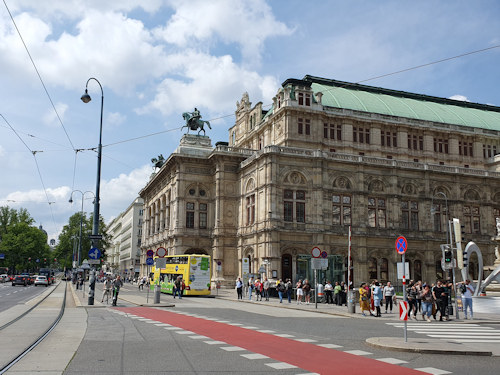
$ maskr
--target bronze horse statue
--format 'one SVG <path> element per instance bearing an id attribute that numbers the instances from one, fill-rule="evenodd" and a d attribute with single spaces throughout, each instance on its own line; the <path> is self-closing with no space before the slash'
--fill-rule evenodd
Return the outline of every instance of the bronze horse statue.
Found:
<path id="1" fill-rule="evenodd" d="M 209 121 L 205 121 L 200 119 L 199 116 L 193 116 L 191 112 L 186 112 L 182 114 L 182 115 L 186 123 L 185 124 L 181 129 L 181 130 L 186 127 L 187 128 L 189 133 L 189 129 L 195 131 L 198 129 L 198 134 L 199 136 L 202 130 L 205 136 L 206 134 L 204 127 L 204 124 L 206 124 L 210 130 L 211 128 Z"/>

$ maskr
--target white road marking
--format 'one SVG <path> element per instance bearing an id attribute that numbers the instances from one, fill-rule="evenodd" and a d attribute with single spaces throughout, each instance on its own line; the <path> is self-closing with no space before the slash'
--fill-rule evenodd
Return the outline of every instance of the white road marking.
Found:
<path id="1" fill-rule="evenodd" d="M 248 359 L 266 359 L 270 357 L 257 353 L 252 353 L 250 354 L 241 354 L 240 356 L 244 357 Z"/>
<path id="2" fill-rule="evenodd" d="M 275 331 L 271 330 L 257 330 L 257 332 L 266 333 L 275 333 Z"/>
<path id="3" fill-rule="evenodd" d="M 451 372 L 430 367 L 425 367 L 427 368 L 416 368 L 415 370 L 428 373 L 434 375 L 438 375 L 451 374 Z"/>
<path id="4" fill-rule="evenodd" d="M 390 358 L 390 357 L 388 358 L 384 358 L 376 359 L 376 360 L 387 363 L 392 364 L 399 365 L 397 364 L 409 363 L 406 361 L 394 358 Z"/>
<path id="5" fill-rule="evenodd" d="M 372 355 L 373 353 L 368 352 L 360 350 L 351 350 L 349 351 L 345 351 L 343 352 L 348 353 L 350 354 L 362 356 L 363 355 Z"/>
<path id="6" fill-rule="evenodd" d="M 342 346 L 334 344 L 316 344 L 319 346 L 326 348 L 334 349 L 337 348 L 341 348 Z"/>
<path id="7" fill-rule="evenodd" d="M 317 342 L 317 340 L 309 339 L 306 338 L 302 339 L 295 339 L 293 340 L 306 343 L 310 343 Z"/>
<path id="8" fill-rule="evenodd" d="M 228 344 L 225 342 L 221 341 L 217 341 L 213 340 L 215 341 L 203 341 L 206 343 L 210 345 L 223 344 Z"/>
<path id="9" fill-rule="evenodd" d="M 209 337 L 201 335 L 191 335 L 193 336 L 188 336 L 189 338 L 196 339 L 208 339 Z"/>
<path id="10" fill-rule="evenodd" d="M 273 334 L 276 336 L 284 338 L 290 338 L 295 337 L 294 335 L 286 334 Z"/>
<path id="11" fill-rule="evenodd" d="M 188 334 L 194 334 L 194 332 L 190 331 L 178 331 L 175 333 L 183 335 Z"/>
<path id="12" fill-rule="evenodd" d="M 181 330 L 181 329 L 180 327 L 176 327 L 173 326 L 169 327 L 164 327 L 164 329 L 169 330 Z"/>
<path id="13" fill-rule="evenodd" d="M 234 346 L 230 346 L 228 347 L 221 347 L 222 350 L 223 348 L 223 350 L 232 352 L 233 351 L 245 351 L 246 349 L 240 347 Z"/>
<path id="14" fill-rule="evenodd" d="M 284 362 L 279 362 L 277 363 L 269 363 L 264 365 L 271 367 L 275 369 L 289 369 L 296 368 L 298 367 Z"/>

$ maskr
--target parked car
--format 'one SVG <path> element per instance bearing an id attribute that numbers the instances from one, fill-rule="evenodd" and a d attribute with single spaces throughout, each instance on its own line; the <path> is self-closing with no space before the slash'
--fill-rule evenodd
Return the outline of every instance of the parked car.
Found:
<path id="1" fill-rule="evenodd" d="M 46 277 L 44 276 L 36 276 L 34 283 L 35 286 L 41 285 L 48 286 L 48 281 Z"/>
<path id="2" fill-rule="evenodd" d="M 22 275 L 18 275 L 17 277 L 16 275 L 12 281 L 12 286 L 19 285 L 27 286 L 28 284 L 27 277 Z"/>

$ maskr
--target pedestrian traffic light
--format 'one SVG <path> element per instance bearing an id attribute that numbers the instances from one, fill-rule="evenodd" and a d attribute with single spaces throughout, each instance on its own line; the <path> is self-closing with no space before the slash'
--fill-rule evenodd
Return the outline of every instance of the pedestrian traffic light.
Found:
<path id="1" fill-rule="evenodd" d="M 445 263 L 451 263 L 452 259 L 452 251 L 450 250 L 445 250 L 444 253 L 444 257 Z"/>

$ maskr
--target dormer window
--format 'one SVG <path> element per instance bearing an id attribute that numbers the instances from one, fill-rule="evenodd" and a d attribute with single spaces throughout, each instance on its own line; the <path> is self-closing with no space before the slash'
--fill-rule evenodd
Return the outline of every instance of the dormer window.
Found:
<path id="1" fill-rule="evenodd" d="M 300 105 L 311 106 L 311 99 L 310 94 L 302 93 L 298 93 L 298 104 Z"/>

